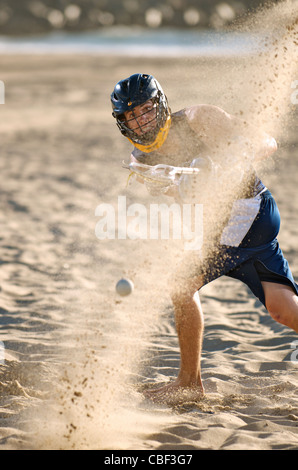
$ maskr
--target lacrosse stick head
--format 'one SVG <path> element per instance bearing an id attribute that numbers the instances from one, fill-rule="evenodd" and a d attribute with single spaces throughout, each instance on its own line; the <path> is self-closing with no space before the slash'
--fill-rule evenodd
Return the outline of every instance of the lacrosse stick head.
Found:
<path id="1" fill-rule="evenodd" d="M 129 139 L 131 143 L 143 152 L 150 152 L 161 147 L 167 136 L 171 123 L 171 113 L 166 96 L 157 80 L 152 75 L 142 74 L 134 74 L 126 79 L 119 81 L 116 85 L 111 95 L 111 100 L 113 111 L 112 115 L 116 120 L 117 125 L 122 134 Z M 133 114 L 135 108 L 142 105 L 147 102 L 151 103 L 150 117 L 152 125 L 148 131 L 148 126 L 143 126 L 135 116 L 137 127 L 133 129 L 129 124 L 124 113 L 131 110 Z"/>

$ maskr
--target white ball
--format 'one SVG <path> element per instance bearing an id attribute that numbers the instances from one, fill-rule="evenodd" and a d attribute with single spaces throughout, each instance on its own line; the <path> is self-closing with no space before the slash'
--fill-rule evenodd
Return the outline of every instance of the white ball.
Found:
<path id="1" fill-rule="evenodd" d="M 116 291 L 119 295 L 124 296 L 126 296 L 132 293 L 134 286 L 133 282 L 127 279 L 125 279 L 123 278 L 118 281 L 116 285 Z"/>

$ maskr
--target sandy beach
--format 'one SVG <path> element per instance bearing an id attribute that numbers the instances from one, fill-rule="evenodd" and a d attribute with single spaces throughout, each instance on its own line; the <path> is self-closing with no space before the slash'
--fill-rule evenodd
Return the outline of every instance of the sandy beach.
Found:
<path id="1" fill-rule="evenodd" d="M 179 368 L 179 351 L 167 281 L 177 261 L 182 256 L 181 245 L 172 240 L 99 240 L 95 235 L 97 205 L 105 203 L 116 208 L 119 195 L 126 196 L 127 203 L 150 204 L 150 197 L 140 184 L 126 185 L 128 173 L 121 165 L 129 156 L 132 147 L 120 134 L 111 115 L 109 96 L 117 81 L 136 72 L 152 73 L 161 82 L 174 110 L 197 103 L 213 103 L 235 114 L 249 116 L 260 104 L 255 101 L 255 83 L 265 78 L 256 61 L 238 58 L 207 59 L 185 58 L 174 59 L 65 55 L 1 56 L 1 79 L 5 84 L 5 105 L 1 106 L 1 154 L 0 337 L 5 349 L 5 362 L 0 367 L 0 449 L 51 449 L 200 450 L 279 450 L 298 449 L 298 379 L 297 334 L 274 321 L 243 284 L 228 278 L 221 278 L 203 288 L 201 298 L 206 319 L 201 370 L 207 395 L 200 401 L 187 400 L 173 407 L 154 403 L 144 398 L 142 390 L 152 384 L 164 383 L 175 377 Z M 290 102 L 291 82 L 285 81 L 283 91 L 289 110 L 269 121 L 266 112 L 254 114 L 278 137 L 280 151 L 260 168 L 261 177 L 276 198 L 282 219 L 279 242 L 295 276 L 298 280 L 297 215 L 297 105 Z M 134 293 L 122 299 L 115 293 L 115 283 L 124 275 L 134 282 Z"/>

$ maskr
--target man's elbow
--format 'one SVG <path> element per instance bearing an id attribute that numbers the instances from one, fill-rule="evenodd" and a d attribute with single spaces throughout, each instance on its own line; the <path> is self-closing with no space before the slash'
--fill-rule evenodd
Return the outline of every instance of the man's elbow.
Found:
<path id="1" fill-rule="evenodd" d="M 275 137 L 268 137 L 268 139 L 269 147 L 271 151 L 271 153 L 273 153 L 277 151 L 277 143 L 275 139 L 273 138 Z"/>
<path id="2" fill-rule="evenodd" d="M 255 160 L 257 161 L 264 160 L 268 158 L 276 152 L 278 148 L 276 140 L 272 137 L 268 135 L 267 135 L 263 142 L 263 145 L 261 145 L 260 149 L 255 155 Z"/>
<path id="3" fill-rule="evenodd" d="M 274 137 L 268 136 L 266 140 L 267 145 L 267 149 L 268 157 L 270 156 L 277 151 L 278 148 L 277 143 Z"/>

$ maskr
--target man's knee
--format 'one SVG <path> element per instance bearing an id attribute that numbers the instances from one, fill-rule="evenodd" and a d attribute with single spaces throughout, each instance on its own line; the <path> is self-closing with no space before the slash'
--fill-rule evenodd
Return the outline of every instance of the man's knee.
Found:
<path id="1" fill-rule="evenodd" d="M 176 285 L 175 289 L 173 289 L 171 293 L 171 297 L 174 307 L 180 307 L 180 306 L 189 302 L 193 300 L 192 299 L 194 294 L 186 286 L 182 287 L 182 286 L 177 287 Z"/>
<path id="2" fill-rule="evenodd" d="M 267 282 L 262 282 L 265 294 L 265 302 L 266 308 L 269 313 L 274 320 L 282 324 L 287 325 L 291 320 L 291 316 L 293 315 L 294 311 L 298 311 L 298 305 L 297 301 L 296 296 L 293 291 L 289 286 L 279 284 L 275 284 Z"/>
<path id="3" fill-rule="evenodd" d="M 171 298 L 174 306 L 178 307 L 189 302 L 193 301 L 194 294 L 202 287 L 203 283 L 203 279 L 200 277 L 193 280 L 194 279 L 184 280 L 180 280 L 180 282 L 176 282 L 172 285 L 171 292 Z"/>
<path id="4" fill-rule="evenodd" d="M 279 323 L 283 323 L 283 321 L 282 321 L 284 316 L 283 313 L 278 305 L 270 304 L 268 305 L 266 305 L 267 310 L 270 315 L 275 321 Z"/>
<path id="5" fill-rule="evenodd" d="M 268 312 L 272 318 L 274 320 L 279 323 L 284 325 L 289 326 L 291 322 L 291 309 L 287 308 L 287 304 L 282 302 L 278 300 L 279 301 L 269 300 L 271 301 L 267 301 L 266 306 Z"/>

